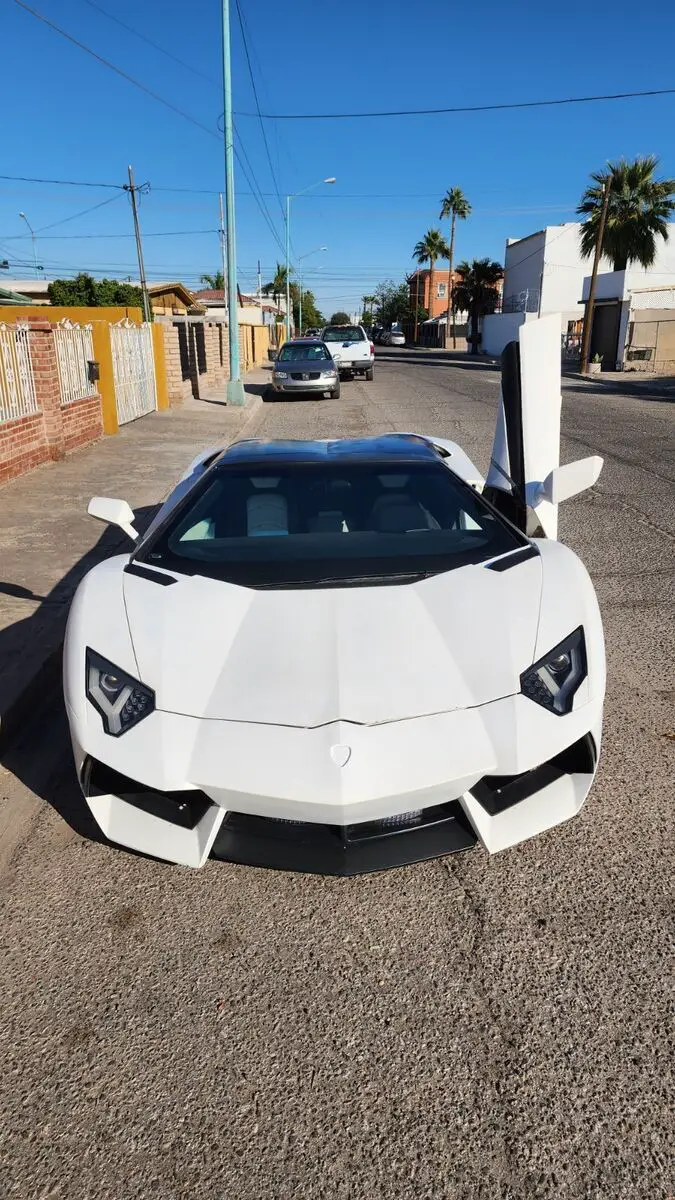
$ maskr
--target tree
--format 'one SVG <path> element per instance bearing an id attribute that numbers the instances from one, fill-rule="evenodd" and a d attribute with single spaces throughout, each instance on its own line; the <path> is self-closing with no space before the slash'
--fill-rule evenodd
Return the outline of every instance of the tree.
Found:
<path id="1" fill-rule="evenodd" d="M 474 260 L 470 263 L 463 261 L 456 268 L 461 280 L 454 289 L 453 300 L 456 309 L 468 311 L 470 315 L 471 333 L 471 353 L 478 353 L 478 321 L 480 317 L 495 311 L 500 295 L 498 284 L 503 277 L 503 270 L 500 263 L 486 259 Z"/>
<path id="2" fill-rule="evenodd" d="M 117 280 L 105 279 L 97 280 L 87 273 L 80 273 L 73 280 L 57 279 L 48 285 L 48 295 L 51 305 L 58 306 L 98 307 L 118 306 L 143 308 L 142 292 L 139 287 Z"/>
<path id="3" fill-rule="evenodd" d="M 412 256 L 420 265 L 429 262 L 430 266 L 429 277 L 429 313 L 433 317 L 433 310 L 435 267 L 436 261 L 440 258 L 447 258 L 450 252 L 449 247 L 440 231 L 436 229 L 429 229 L 423 239 L 415 245 Z"/>
<path id="4" fill-rule="evenodd" d="M 350 315 L 342 311 L 337 311 L 330 317 L 330 324 L 343 325 L 347 325 L 351 323 Z"/>
<path id="5" fill-rule="evenodd" d="M 604 183 L 608 180 L 610 190 L 606 224 L 603 238 L 602 251 L 611 260 L 615 271 L 625 270 L 629 263 L 638 262 L 645 270 L 653 265 L 657 251 L 657 238 L 669 239 L 668 219 L 675 211 L 675 179 L 656 180 L 653 176 L 660 160 L 652 155 L 630 161 L 622 159 L 591 175 L 592 183 L 586 188 L 576 212 L 587 217 L 580 230 L 581 253 L 585 257 L 592 257 L 598 235 Z"/>
<path id="6" fill-rule="evenodd" d="M 262 287 L 262 293 L 266 295 L 272 295 L 275 305 L 278 305 L 281 297 L 285 296 L 286 290 L 287 271 L 285 266 L 277 262 L 274 278 Z"/>
<path id="7" fill-rule="evenodd" d="M 452 299 L 454 285 L 453 280 L 454 248 L 455 242 L 455 226 L 457 217 L 462 220 L 467 219 L 471 212 L 471 205 L 459 187 L 454 187 L 447 191 L 442 201 L 440 219 L 451 217 L 451 231 L 449 247 L 449 264 L 448 315 L 452 309 L 452 333 L 453 349 L 456 349 L 456 336 L 455 309 Z M 447 342 L 447 328 L 446 330 L 446 344 Z"/>
<path id="8" fill-rule="evenodd" d="M 219 269 L 214 275 L 206 274 L 200 275 L 200 282 L 204 283 L 209 288 L 215 290 L 224 290 L 225 284 L 223 272 Z"/>
<path id="9" fill-rule="evenodd" d="M 389 280 L 379 285 L 375 292 L 376 318 L 379 324 L 388 328 L 396 322 L 415 319 L 415 304 L 411 302 L 409 285 L 407 281 L 398 285 Z M 418 307 L 417 316 L 418 321 L 427 319 L 427 308 Z"/>

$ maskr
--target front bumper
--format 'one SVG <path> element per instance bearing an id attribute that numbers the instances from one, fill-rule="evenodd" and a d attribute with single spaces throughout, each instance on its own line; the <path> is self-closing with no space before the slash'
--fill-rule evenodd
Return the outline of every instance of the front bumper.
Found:
<path id="1" fill-rule="evenodd" d="M 560 719 L 519 694 L 473 709 L 372 726 L 338 722 L 312 730 L 198 719 L 157 711 L 118 740 L 106 737 L 94 709 L 69 714 L 77 769 L 87 803 L 108 839 L 149 855 L 193 867 L 201 866 L 210 854 L 231 861 L 342 875 L 380 869 L 468 848 L 478 840 L 490 853 L 502 850 L 572 817 L 580 810 L 592 783 L 600 747 L 602 706 L 591 700 Z"/>
<path id="2" fill-rule="evenodd" d="M 309 392 L 317 392 L 321 393 L 335 389 L 337 387 L 339 379 L 339 373 L 329 378 L 314 380 L 294 380 L 289 378 L 285 380 L 272 380 L 272 387 L 274 391 L 281 393 L 294 392 L 298 393 Z"/>

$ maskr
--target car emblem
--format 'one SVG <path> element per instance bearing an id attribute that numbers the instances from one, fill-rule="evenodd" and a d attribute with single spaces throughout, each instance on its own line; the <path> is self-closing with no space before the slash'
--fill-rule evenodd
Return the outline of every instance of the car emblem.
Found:
<path id="1" fill-rule="evenodd" d="M 351 754 L 351 747 L 343 744 L 339 744 L 331 747 L 330 752 L 331 757 L 337 766 L 342 767 L 349 761 Z"/>
<path id="2" fill-rule="evenodd" d="M 309 380 L 309 375 L 308 373 L 304 373 L 302 376 L 303 380 Z"/>

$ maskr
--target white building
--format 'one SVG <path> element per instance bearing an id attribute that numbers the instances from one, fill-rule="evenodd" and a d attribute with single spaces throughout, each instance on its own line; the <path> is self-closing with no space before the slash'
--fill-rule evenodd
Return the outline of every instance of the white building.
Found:
<path id="1" fill-rule="evenodd" d="M 520 239 L 506 239 L 502 313 L 484 319 L 483 348 L 487 354 L 498 355 L 506 344 L 516 336 L 518 327 L 528 319 L 555 313 L 561 314 L 561 334 L 579 338 L 584 314 L 584 282 L 591 274 L 592 260 L 581 256 L 580 245 L 581 222 L 570 222 L 544 229 Z M 647 287 L 667 287 L 675 282 L 675 223 L 670 241 L 658 240 L 656 261 L 648 270 L 632 265 L 625 272 L 613 273 L 611 260 L 600 258 L 597 298 L 621 303 L 632 290 Z"/>

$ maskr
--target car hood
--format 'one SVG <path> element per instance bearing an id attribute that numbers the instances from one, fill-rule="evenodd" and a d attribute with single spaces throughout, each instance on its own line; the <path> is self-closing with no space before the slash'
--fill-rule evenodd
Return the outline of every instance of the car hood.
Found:
<path id="1" fill-rule="evenodd" d="M 541 560 L 537 556 L 501 572 L 471 565 L 407 585 L 334 589 L 259 591 L 197 576 L 180 576 L 177 584 L 165 588 L 131 574 L 124 574 L 124 594 L 129 627 L 141 679 L 155 689 L 158 709 L 204 718 L 311 728 L 339 720 L 375 724 L 481 705 L 518 691 L 520 672 L 533 661 L 541 592 Z"/>

